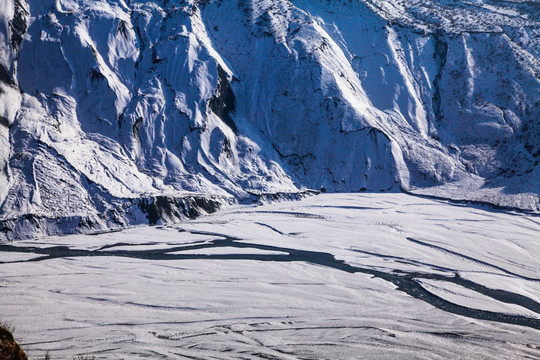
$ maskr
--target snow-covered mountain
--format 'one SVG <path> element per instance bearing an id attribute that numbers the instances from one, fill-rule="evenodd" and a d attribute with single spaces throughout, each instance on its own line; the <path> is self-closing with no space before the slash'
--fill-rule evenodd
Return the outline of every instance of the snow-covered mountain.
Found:
<path id="1" fill-rule="evenodd" d="M 538 211 L 540 188 L 540 3 L 522 0 L 421 0 L 0 0 L 0 238 L 9 239 L 40 233 L 76 232 L 148 222 L 155 223 L 213 210 L 226 202 L 250 201 L 258 196 L 292 196 L 308 189 L 332 191 L 406 191 Z"/>

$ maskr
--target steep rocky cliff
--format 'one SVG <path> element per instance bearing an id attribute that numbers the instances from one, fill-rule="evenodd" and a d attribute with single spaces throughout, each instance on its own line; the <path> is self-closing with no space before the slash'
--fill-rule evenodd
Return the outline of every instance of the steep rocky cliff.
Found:
<path id="1" fill-rule="evenodd" d="M 520 1 L 312 0 L 153 0 L 0 0 L 0 18 L 0 237 L 8 239 L 40 233 L 77 232 L 149 222 L 157 223 L 216 209 L 225 202 L 250 201 L 260 195 L 293 196 L 305 189 L 332 191 L 406 191 L 537 211 L 540 188 L 540 7 L 536 2 Z"/>

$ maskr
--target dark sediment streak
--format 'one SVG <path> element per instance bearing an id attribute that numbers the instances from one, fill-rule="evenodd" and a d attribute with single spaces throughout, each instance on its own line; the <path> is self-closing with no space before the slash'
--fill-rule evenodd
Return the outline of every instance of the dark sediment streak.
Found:
<path id="1" fill-rule="evenodd" d="M 529 281 L 540 282 L 540 279 L 536 278 L 527 277 L 507 270 L 503 268 L 489 263 L 481 260 L 476 259 L 466 255 L 461 254 L 457 252 L 444 248 L 440 246 L 431 244 L 410 238 L 406 238 L 411 242 L 427 247 L 432 248 L 445 253 L 479 264 L 483 266 L 495 269 L 500 271 L 506 274 L 516 277 Z"/>
<path id="2" fill-rule="evenodd" d="M 525 296 L 507 291 L 491 289 L 484 286 L 462 278 L 457 273 L 453 276 L 448 276 L 415 272 L 395 272 L 391 273 L 350 265 L 341 260 L 337 260 L 334 255 L 328 253 L 241 242 L 238 238 L 216 233 L 190 231 L 194 234 L 215 236 L 220 238 L 208 242 L 186 246 L 174 246 L 164 249 L 140 250 L 135 251 L 123 250 L 111 250 L 115 245 L 106 246 L 98 250 L 71 249 L 65 246 L 43 247 L 22 247 L 11 245 L 0 245 L 0 251 L 43 255 L 36 258 L 15 262 L 34 262 L 60 258 L 68 258 L 98 256 L 103 257 L 125 257 L 138 259 L 163 261 L 172 260 L 247 260 L 277 262 L 304 262 L 314 264 L 349 273 L 361 273 L 371 275 L 394 284 L 398 290 L 444 311 L 472 318 L 524 326 L 540 330 L 540 319 L 530 318 L 525 316 L 508 314 L 470 308 L 450 302 L 424 289 L 417 279 L 429 279 L 450 282 L 502 302 L 518 305 L 540 314 L 540 304 Z M 251 249 L 286 253 L 280 254 L 182 254 L 183 251 L 213 248 L 221 247 Z M 141 244 L 119 243 L 118 246 L 137 245 Z M 495 266 L 490 266 L 509 273 Z"/>

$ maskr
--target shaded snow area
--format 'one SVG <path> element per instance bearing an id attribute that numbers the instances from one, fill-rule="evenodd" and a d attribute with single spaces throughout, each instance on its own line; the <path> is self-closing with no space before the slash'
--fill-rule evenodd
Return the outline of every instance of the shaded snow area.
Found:
<path id="1" fill-rule="evenodd" d="M 49 351 L 52 359 L 70 359 L 79 355 L 101 359 L 448 359 L 531 359 L 540 358 L 540 222 L 538 216 L 459 205 L 402 194 L 326 194 L 295 202 L 274 203 L 262 206 L 230 207 L 216 214 L 170 226 L 138 227 L 119 232 L 47 238 L 0 244 L 0 319 L 15 325 L 17 339 L 31 358 L 39 358 Z"/>
<path id="2" fill-rule="evenodd" d="M 209 209 L 188 199 L 193 196 L 213 202 L 214 209 L 224 204 L 257 200 L 259 196 L 291 197 L 306 189 L 342 192 L 403 190 L 442 197 L 492 203 L 499 206 L 538 211 L 540 187 L 540 103 L 540 18 L 538 2 L 482 0 L 459 1 L 441 0 L 173 0 L 1 0 L 0 13 L 0 240 L 26 238 L 42 234 L 78 233 L 136 224 L 177 221 Z"/>

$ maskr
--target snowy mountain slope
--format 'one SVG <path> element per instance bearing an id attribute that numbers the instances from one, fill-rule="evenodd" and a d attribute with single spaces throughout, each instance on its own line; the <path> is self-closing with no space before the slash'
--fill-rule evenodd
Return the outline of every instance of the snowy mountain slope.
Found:
<path id="1" fill-rule="evenodd" d="M 183 206 L 184 214 L 164 216 L 186 197 L 211 199 L 210 212 L 221 204 L 250 199 L 255 194 L 292 194 L 306 187 L 334 191 L 410 191 L 452 198 L 476 200 L 537 211 L 539 184 L 540 17 L 537 3 L 518 1 L 356 1 L 288 0 L 174 1 L 2 0 L 0 15 L 0 197 L 2 226 L 6 239 L 36 232 L 74 232 L 146 222 L 156 210 L 162 222 L 188 215 L 192 205 Z"/>

